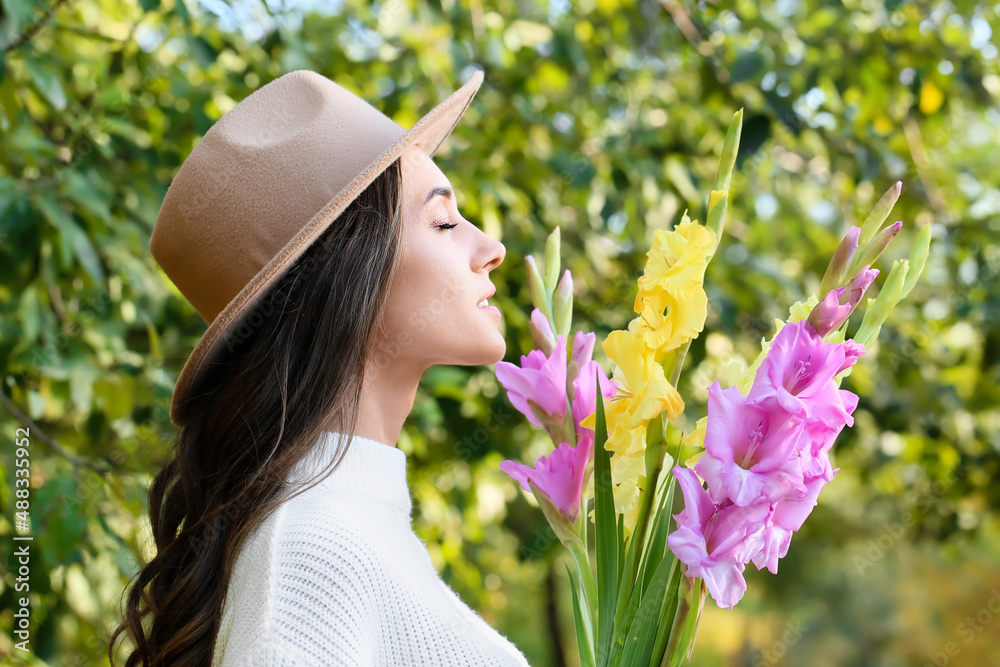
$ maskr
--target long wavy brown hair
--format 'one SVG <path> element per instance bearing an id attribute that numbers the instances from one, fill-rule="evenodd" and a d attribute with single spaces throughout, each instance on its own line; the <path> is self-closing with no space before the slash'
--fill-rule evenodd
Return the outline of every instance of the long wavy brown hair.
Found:
<path id="1" fill-rule="evenodd" d="M 261 325 L 236 327 L 223 355 L 192 391 L 187 407 L 192 420 L 180 430 L 172 459 L 156 477 L 149 491 L 149 509 L 156 554 L 131 581 L 121 623 L 110 639 L 109 659 L 114 666 L 114 649 L 119 636 L 126 632 L 133 644 L 124 667 L 209 666 L 230 576 L 244 542 L 277 506 L 308 487 L 291 488 L 282 480 L 307 455 L 324 430 L 333 428 L 350 436 L 326 470 L 313 480 L 314 484 L 337 467 L 353 440 L 365 368 L 374 355 L 388 291 L 402 252 L 401 164 L 399 158 L 363 191 L 330 227 L 316 240 L 254 309 L 263 316 L 245 320 Z"/>

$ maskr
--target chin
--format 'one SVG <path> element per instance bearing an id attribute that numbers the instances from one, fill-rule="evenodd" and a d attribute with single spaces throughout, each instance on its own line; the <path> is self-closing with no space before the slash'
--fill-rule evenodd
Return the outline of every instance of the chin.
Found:
<path id="1" fill-rule="evenodd" d="M 491 357 L 487 364 L 494 364 L 502 360 L 506 353 L 506 343 L 502 336 L 498 336 L 500 343 L 496 346 L 494 354 Z"/>
<path id="2" fill-rule="evenodd" d="M 503 360 L 506 353 L 506 342 L 503 337 L 499 332 L 494 332 L 494 340 L 484 341 L 482 345 L 477 346 L 478 348 L 473 356 L 477 359 L 475 365 L 491 365 Z"/>

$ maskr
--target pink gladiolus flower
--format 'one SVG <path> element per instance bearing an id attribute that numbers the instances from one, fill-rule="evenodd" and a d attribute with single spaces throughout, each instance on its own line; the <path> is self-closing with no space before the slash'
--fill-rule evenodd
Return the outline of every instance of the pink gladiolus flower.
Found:
<path id="1" fill-rule="evenodd" d="M 596 361 L 590 360 L 583 365 L 573 382 L 574 392 L 574 398 L 572 402 L 572 411 L 576 433 L 582 437 L 585 433 L 594 436 L 594 430 L 583 427 L 579 423 L 596 411 L 596 402 L 595 375 L 599 371 L 599 380 L 602 396 L 606 399 L 614 397 L 617 392 L 617 382 L 609 379 L 601 366 Z"/>
<path id="2" fill-rule="evenodd" d="M 567 407 L 566 386 L 566 371 L 567 367 L 565 338 L 559 334 L 556 340 L 556 345 L 551 356 L 547 357 L 541 350 L 533 350 L 527 355 L 521 357 L 521 366 L 502 361 L 496 363 L 496 376 L 508 393 L 509 400 L 533 425 L 539 427 L 543 426 L 526 401 L 530 399 L 549 415 L 564 416 Z"/>
<path id="3" fill-rule="evenodd" d="M 575 363 L 577 368 L 582 368 L 584 364 L 591 361 L 594 347 L 596 342 L 596 334 L 592 332 L 585 333 L 578 330 L 574 336 L 573 347 L 571 357 L 571 363 Z"/>
<path id="4" fill-rule="evenodd" d="M 565 514 L 569 521 L 574 521 L 580 508 L 582 489 L 585 483 L 584 476 L 594 443 L 593 438 L 582 438 L 576 446 L 564 443 L 547 455 L 543 455 L 536 460 L 534 468 L 507 459 L 499 464 L 500 468 L 518 482 L 525 491 L 530 492 L 529 480 L 536 486 Z"/>
<path id="5" fill-rule="evenodd" d="M 668 544 L 678 559 L 688 565 L 687 576 L 702 577 L 720 607 L 730 608 L 740 600 L 746 587 L 742 574 L 749 561 L 776 574 L 779 560 L 787 554 L 792 534 L 799 530 L 817 502 L 819 493 L 838 471 L 830 466 L 829 451 L 844 425 L 853 425 L 858 396 L 849 391 L 839 389 L 834 378 L 865 352 L 864 347 L 851 340 L 841 343 L 826 343 L 808 320 L 783 325 L 759 369 L 748 396 L 744 397 L 735 386 L 722 390 L 718 381 L 709 387 L 708 414 L 704 440 L 705 450 L 693 470 L 673 469 L 685 497 L 685 511 L 675 516 L 679 528 L 668 536 Z M 867 275 L 859 280 L 861 295 L 871 280 Z M 703 489 L 696 473 L 707 482 L 708 489 Z M 829 294 L 843 294 L 848 286 Z"/>
<path id="6" fill-rule="evenodd" d="M 806 490 L 801 493 L 781 499 L 771 510 L 759 540 L 760 548 L 751 557 L 758 570 L 766 567 L 772 574 L 777 574 L 778 560 L 786 555 L 793 532 L 798 531 L 817 503 L 818 495 L 828 481 L 820 476 L 806 481 Z"/>
<path id="7" fill-rule="evenodd" d="M 709 387 L 708 418 L 704 442 L 705 451 L 694 468 L 708 484 L 710 497 L 717 504 L 729 499 L 738 506 L 746 506 L 763 496 L 773 503 L 793 490 L 805 491 L 796 449 L 808 444 L 808 433 L 801 420 L 790 415 L 773 400 L 755 404 L 749 403 L 736 386 L 722 390 L 718 381 Z"/>
<path id="8" fill-rule="evenodd" d="M 758 403 L 773 397 L 781 407 L 792 415 L 808 418 L 812 418 L 815 406 L 831 406 L 842 405 L 834 377 L 855 362 L 864 351 L 864 346 L 849 340 L 843 343 L 826 343 L 812 325 L 804 320 L 784 325 L 773 341 L 766 357 L 759 368 L 748 396 L 748 402 Z"/>
<path id="9" fill-rule="evenodd" d="M 846 425 L 853 425 L 854 420 L 852 414 L 858 403 L 858 396 L 847 390 L 838 390 L 840 394 L 840 407 L 835 407 L 826 418 L 827 422 L 822 419 L 817 419 L 808 423 L 807 428 L 809 435 L 809 447 L 800 451 L 800 463 L 804 478 L 808 481 L 812 477 L 822 477 L 828 481 L 832 480 L 833 475 L 836 471 L 831 468 L 828 453 L 842 429 Z M 833 422 L 838 418 L 843 419 L 831 426 L 827 421 Z M 842 409 L 842 414 L 838 413 Z"/>
<path id="10" fill-rule="evenodd" d="M 686 576 L 703 578 L 709 591 L 719 607 L 730 609 L 741 599 L 746 590 L 746 583 L 743 575 L 748 547 L 759 543 L 764 520 L 771 508 L 764 497 L 745 507 L 727 503 L 717 509 L 693 470 L 676 466 L 672 471 L 681 486 L 686 506 L 681 513 L 674 515 L 678 528 L 668 536 L 668 546 L 678 559 L 688 565 Z"/>

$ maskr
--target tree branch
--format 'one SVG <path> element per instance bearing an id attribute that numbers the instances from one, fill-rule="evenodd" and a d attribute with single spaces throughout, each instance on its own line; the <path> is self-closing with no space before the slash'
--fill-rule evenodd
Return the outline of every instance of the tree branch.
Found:
<path id="1" fill-rule="evenodd" d="M 19 38 L 3 49 L 5 53 L 18 49 L 32 39 L 51 18 L 60 6 L 64 4 L 67 0 L 56 0 L 39 20 L 27 27 Z"/>
<path id="2" fill-rule="evenodd" d="M 34 423 L 32 419 L 18 408 L 2 390 L 0 390 L 0 401 L 11 413 L 16 419 L 30 429 L 35 436 L 55 454 L 71 462 L 75 468 L 85 467 L 90 469 L 102 476 L 106 476 L 111 470 L 92 461 L 77 456 L 68 452 L 64 449 Z"/>

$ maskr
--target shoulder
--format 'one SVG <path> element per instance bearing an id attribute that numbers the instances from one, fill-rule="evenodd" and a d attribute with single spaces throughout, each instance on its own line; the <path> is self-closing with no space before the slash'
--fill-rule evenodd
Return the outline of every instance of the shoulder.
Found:
<path id="1" fill-rule="evenodd" d="M 321 488 L 314 488 L 290 499 L 281 506 L 273 540 L 278 574 L 286 578 L 308 578 L 314 583 L 323 583 L 328 579 L 343 583 L 366 583 L 370 573 L 377 573 L 386 567 L 384 558 L 380 554 L 380 526 L 375 517 L 369 514 L 363 504 Z"/>
<path id="2" fill-rule="evenodd" d="M 283 502 L 253 534 L 239 558 L 229 590 L 234 617 L 229 623 L 244 630 L 256 626 L 251 642 L 247 632 L 226 632 L 225 665 L 365 665 L 376 650 L 379 607 L 389 577 L 386 562 L 365 523 L 348 504 L 316 487 Z M 232 646 L 237 635 L 245 639 L 244 646 Z M 286 656 L 286 660 L 271 661 L 275 655 Z M 229 661 L 234 648 L 236 662 Z M 299 662 L 287 656 L 301 655 Z"/>

